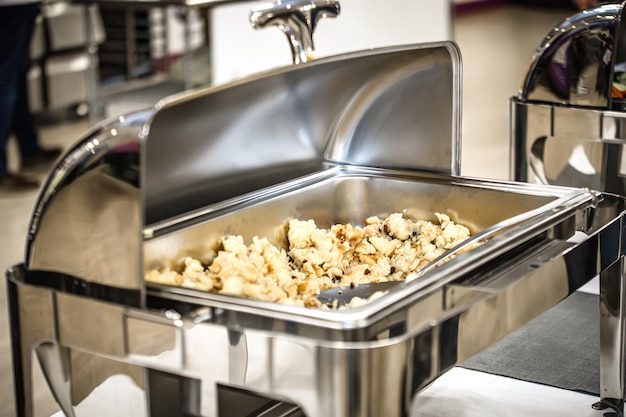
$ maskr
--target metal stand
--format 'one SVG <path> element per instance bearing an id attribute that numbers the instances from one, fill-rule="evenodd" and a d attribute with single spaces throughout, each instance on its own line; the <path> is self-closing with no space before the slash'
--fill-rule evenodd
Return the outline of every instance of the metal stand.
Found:
<path id="1" fill-rule="evenodd" d="M 601 401 L 592 405 L 594 409 L 601 410 L 611 408 L 613 412 L 605 413 L 605 417 L 620 417 L 624 416 L 625 384 L 624 353 L 625 339 L 625 307 L 626 286 L 624 280 L 626 273 L 626 263 L 623 256 L 618 261 L 600 274 L 600 371 L 601 384 L 600 389 Z M 620 240 L 619 233 L 615 237 L 616 241 Z"/>

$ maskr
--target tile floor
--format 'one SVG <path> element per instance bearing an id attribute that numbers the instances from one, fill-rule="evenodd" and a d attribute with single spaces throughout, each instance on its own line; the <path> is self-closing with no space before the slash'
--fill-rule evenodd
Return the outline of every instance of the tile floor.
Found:
<path id="1" fill-rule="evenodd" d="M 456 17 L 454 24 L 454 38 L 458 42 L 463 56 L 463 136 L 462 175 L 503 179 L 508 179 L 508 98 L 518 90 L 530 54 L 546 33 L 571 12 L 570 10 L 532 9 L 517 7 L 505 7 L 496 9 L 466 14 Z M 430 387 L 423 399 L 424 409 L 419 412 L 419 416 L 476 415 L 547 415 L 602 415 L 587 408 L 593 399 L 575 394 L 519 382 L 513 382 L 486 375 L 476 375 L 466 370 L 456 370 Z M 0 194 L 0 211 L 4 219 L 0 224 L 0 235 L 4 239 L 0 256 L 0 268 L 3 272 L 10 265 L 23 259 L 25 237 L 30 213 L 36 197 L 36 193 Z M 13 405 L 10 346 L 8 338 L 9 328 L 6 311 L 6 295 L 4 286 L 0 286 L 0 368 L 5 370 L 0 376 L 0 417 L 14 416 Z M 89 127 L 84 119 L 57 123 L 42 123 L 40 127 L 42 140 L 45 145 L 69 146 Z M 43 387 L 41 375 L 37 375 L 36 415 L 48 417 L 57 411 L 50 396 Z M 476 386 L 469 394 L 463 389 L 470 380 L 479 385 L 497 386 L 493 398 L 485 399 L 476 394 Z M 542 398 L 557 405 L 540 408 L 532 398 Z M 497 399 L 508 399 L 508 408 L 502 408 Z M 559 407 L 559 403 L 573 401 L 568 408 Z M 522 391 L 526 394 L 516 396 L 511 393 Z M 533 408 L 523 409 L 532 402 Z M 571 409 L 575 403 L 576 412 Z"/>

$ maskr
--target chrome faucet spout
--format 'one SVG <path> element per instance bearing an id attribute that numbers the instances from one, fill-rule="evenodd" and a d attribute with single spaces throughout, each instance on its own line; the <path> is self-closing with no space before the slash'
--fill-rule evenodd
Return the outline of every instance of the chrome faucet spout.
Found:
<path id="1" fill-rule="evenodd" d="M 330 17 L 336 17 L 340 12 L 340 6 L 338 0 L 279 0 L 273 3 L 264 4 L 252 9 L 250 13 L 250 23 L 253 28 L 258 29 L 271 25 L 276 26 L 286 35 L 291 49 L 294 64 L 304 63 L 316 57 L 313 37 L 317 24 L 321 18 Z"/>

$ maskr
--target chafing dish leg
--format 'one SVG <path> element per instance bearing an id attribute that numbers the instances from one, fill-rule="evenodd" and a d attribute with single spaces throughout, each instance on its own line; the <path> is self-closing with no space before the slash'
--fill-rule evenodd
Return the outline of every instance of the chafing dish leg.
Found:
<path id="1" fill-rule="evenodd" d="M 18 324 L 11 326 L 11 342 L 14 385 L 16 417 L 29 417 L 33 416 L 32 390 L 31 350 L 28 346 L 25 350 L 23 347 Z M 10 270 L 7 274 L 8 279 L 7 292 L 9 311 L 9 318 L 11 323 L 20 323 L 18 296 L 18 286 L 11 279 Z"/>
<path id="2" fill-rule="evenodd" d="M 602 271 L 600 275 L 600 388 L 601 402 L 593 405 L 594 409 L 610 408 L 615 411 L 604 415 L 624 416 L 625 359 L 624 344 L 625 332 L 625 312 L 626 292 L 625 288 L 626 264 L 622 256 L 619 261 Z M 619 236 L 614 240 L 619 243 Z"/>
<path id="3" fill-rule="evenodd" d="M 7 294 L 11 327 L 11 343 L 13 359 L 13 369 L 16 413 L 17 417 L 30 417 L 34 416 L 32 368 L 33 350 L 44 343 L 53 343 L 55 339 L 54 315 L 52 291 L 20 284 L 23 279 L 23 267 L 19 266 L 7 270 Z M 71 412 L 65 415 L 72 416 Z"/>
<path id="4" fill-rule="evenodd" d="M 619 409 L 619 405 L 617 404 L 609 404 L 606 399 L 593 404 L 592 407 L 595 410 L 601 410 L 599 411 L 610 409 L 613 410 L 604 414 L 604 417 L 622 417 L 622 413 Z"/>
<path id="5" fill-rule="evenodd" d="M 75 414 L 72 406 L 70 388 L 70 353 L 68 349 L 53 343 L 43 343 L 36 348 L 35 351 L 43 373 L 53 396 L 66 417 L 74 417 Z"/>

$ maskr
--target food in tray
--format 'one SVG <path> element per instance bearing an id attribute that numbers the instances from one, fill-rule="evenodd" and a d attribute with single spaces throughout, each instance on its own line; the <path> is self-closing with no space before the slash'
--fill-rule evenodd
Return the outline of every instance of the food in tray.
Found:
<path id="1" fill-rule="evenodd" d="M 470 237 L 470 228 L 452 221 L 446 214 L 435 213 L 438 222 L 411 219 L 403 213 L 394 213 L 384 218 L 374 216 L 366 219 L 363 227 L 346 224 L 334 224 L 329 229 L 319 228 L 313 220 L 289 220 L 285 225 L 285 237 L 284 248 L 271 244 L 267 238 L 253 237 L 251 244 L 246 244 L 241 236 L 229 235 L 221 237 L 221 248 L 207 266 L 203 265 L 200 260 L 189 257 L 184 258 L 178 267 L 151 270 L 146 275 L 147 281 L 168 285 L 178 286 L 222 294 L 308 307 L 321 307 L 322 303 L 316 298 L 320 291 L 337 287 L 406 279 L 409 274 L 415 272 L 443 253 Z M 354 303 L 362 304 L 362 299 Z"/>

